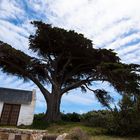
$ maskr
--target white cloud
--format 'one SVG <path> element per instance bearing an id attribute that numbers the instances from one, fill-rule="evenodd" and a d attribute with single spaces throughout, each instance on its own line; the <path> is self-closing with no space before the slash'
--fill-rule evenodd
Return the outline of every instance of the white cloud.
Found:
<path id="1" fill-rule="evenodd" d="M 118 51 L 119 55 L 124 55 L 128 54 L 128 56 L 130 52 L 134 52 L 133 53 L 138 50 L 139 50 L 140 46 L 140 43 L 136 44 L 138 45 L 131 45 L 125 48 L 121 49 Z"/>
<path id="2" fill-rule="evenodd" d="M 125 55 L 122 56 L 124 62 L 126 63 L 130 62 L 128 63 L 139 63 L 140 61 L 140 57 L 139 56 L 140 52 L 139 47 L 140 47 L 139 45 L 138 50 L 134 51 L 136 52 L 129 53 Z"/>
<path id="3" fill-rule="evenodd" d="M 140 32 L 132 34 L 131 34 L 128 36 L 122 38 L 120 37 L 116 40 L 108 45 L 106 48 L 109 49 L 116 49 L 121 48 L 121 47 L 126 45 L 127 43 L 135 41 L 139 39 L 140 37 Z"/>
<path id="4" fill-rule="evenodd" d="M 116 48 L 121 47 L 119 43 L 123 44 L 122 40 L 125 38 L 124 34 L 128 34 L 133 30 L 137 30 L 135 31 L 140 32 L 140 23 L 139 18 L 140 12 L 139 7 L 140 1 L 138 0 L 112 0 L 105 0 L 107 1 L 101 0 L 89 0 L 91 1 L 85 0 L 76 0 L 73 2 L 66 0 L 54 0 L 51 4 L 49 8 L 51 9 L 49 9 L 53 14 L 50 18 L 50 22 L 57 26 L 63 27 L 67 29 L 73 29 L 79 32 L 80 32 L 84 33 L 87 37 L 91 38 L 96 46 L 97 47 L 105 47 L 115 49 L 117 52 Z M 124 45 L 130 42 L 132 40 L 130 39 L 126 39 Z M 112 46 L 114 42 L 118 42 L 116 46 Z M 139 33 L 136 33 L 135 36 L 139 36 Z M 137 60 L 136 63 L 140 63 Z M 134 40 L 134 35 L 133 38 Z"/>
<path id="5" fill-rule="evenodd" d="M 63 95 L 62 100 L 62 101 L 67 102 L 69 102 L 73 104 L 78 104 L 89 105 L 93 104 L 95 100 L 96 100 L 94 95 L 92 94 L 93 95 L 89 94 L 83 94 L 85 95 L 78 93 L 80 94 L 76 93 L 72 93 L 71 91 L 71 94 L 67 94 L 69 95 L 65 94 Z"/>
<path id="6" fill-rule="evenodd" d="M 7 21 L 1 20 L 0 21 L 0 40 L 1 40 L 8 43 L 9 44 L 18 49 L 20 49 L 24 51 L 27 50 L 28 44 L 28 38 L 27 38 L 29 35 L 29 33 L 24 30 L 24 29 L 13 24 Z"/>
<path id="7" fill-rule="evenodd" d="M 22 15 L 23 17 L 24 12 L 19 6 L 16 2 L 15 0 L 10 1 L 12 0 L 1 0 L 0 3 L 0 12 L 1 10 L 0 14 L 0 18 L 2 18 L 6 19 L 11 18 L 16 19 L 14 18 L 19 18 L 20 15 L 20 19 Z"/>

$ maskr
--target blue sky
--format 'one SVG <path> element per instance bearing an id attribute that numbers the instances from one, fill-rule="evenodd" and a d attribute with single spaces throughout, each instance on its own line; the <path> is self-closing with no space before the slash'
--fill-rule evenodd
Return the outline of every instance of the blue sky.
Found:
<path id="1" fill-rule="evenodd" d="M 140 8 L 139 10 L 140 0 L 73 0 L 75 1 L 67 0 L 0 0 L 0 40 L 8 43 L 14 47 L 23 51 L 29 54 L 32 53 L 28 51 L 28 39 L 29 35 L 34 33 L 35 29 L 34 30 L 33 26 L 29 23 L 34 20 L 41 20 L 44 22 L 49 23 L 55 26 L 61 27 L 67 29 L 71 29 L 83 34 L 87 37 L 92 40 L 96 48 L 101 48 L 114 49 L 118 54 L 122 61 L 126 63 L 135 63 L 140 64 L 140 19 L 139 21 L 140 13 Z M 101 109 L 102 107 L 98 102 L 92 93 L 84 94 L 77 90 L 75 90 L 66 95 L 63 96 L 61 106 L 61 111 L 68 112 L 76 112 L 81 113 L 89 111 L 95 109 Z M 4 74 L 0 71 L 0 87 L 7 87 L 12 88 L 25 89 L 29 90 L 36 89 L 37 95 L 36 113 L 45 111 L 45 105 L 44 100 L 37 87 L 32 82 L 26 83 L 16 77 L 11 76 Z M 113 88 L 106 83 L 95 83 L 92 85 L 96 88 L 100 86 L 108 90 L 115 99 L 115 104 L 119 98 L 119 97 Z"/>

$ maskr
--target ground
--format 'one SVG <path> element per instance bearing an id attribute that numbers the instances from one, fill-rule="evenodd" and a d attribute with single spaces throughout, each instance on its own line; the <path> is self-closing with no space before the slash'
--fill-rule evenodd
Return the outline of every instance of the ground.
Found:
<path id="1" fill-rule="evenodd" d="M 81 129 L 85 132 L 86 132 L 89 137 L 90 140 L 140 140 L 140 136 L 138 137 L 139 136 L 135 137 L 122 137 L 114 136 L 110 136 L 106 134 L 106 130 L 101 128 L 96 128 L 90 127 L 80 124 L 82 123 L 77 123 L 71 122 L 73 123 L 56 123 L 52 124 L 46 128 L 50 134 L 55 134 L 53 135 L 57 134 L 70 133 L 74 130 L 74 131 L 80 129 Z M 76 132 L 79 133 L 79 131 Z"/>
<path id="2" fill-rule="evenodd" d="M 65 123 L 64 122 L 60 122 L 60 123 L 47 124 L 45 125 L 47 126 L 42 129 L 46 129 L 50 135 L 60 135 L 64 133 L 68 133 L 72 135 L 73 137 L 78 136 L 76 137 L 81 137 L 82 134 L 82 138 L 76 139 L 71 139 L 72 140 L 140 140 L 140 136 L 130 137 L 125 137 L 111 136 L 106 134 L 106 130 L 102 128 L 95 128 L 83 125 L 82 123 L 69 122 Z M 24 129 L 28 128 L 33 129 L 39 129 L 34 127 L 36 126 L 29 126 L 27 127 L 23 126 L 18 127 L 20 128 L 24 128 Z M 41 124 L 37 124 L 39 128 L 40 130 L 41 128 Z M 70 140 L 70 139 L 66 139 L 66 140 Z"/>

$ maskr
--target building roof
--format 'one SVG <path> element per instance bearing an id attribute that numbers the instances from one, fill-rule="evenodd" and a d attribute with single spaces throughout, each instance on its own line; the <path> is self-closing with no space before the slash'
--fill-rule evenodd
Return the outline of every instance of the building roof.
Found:
<path id="1" fill-rule="evenodd" d="M 0 102 L 2 102 L 14 104 L 30 104 L 32 100 L 32 91 L 20 90 L 14 89 L 4 88 L 0 88 Z"/>

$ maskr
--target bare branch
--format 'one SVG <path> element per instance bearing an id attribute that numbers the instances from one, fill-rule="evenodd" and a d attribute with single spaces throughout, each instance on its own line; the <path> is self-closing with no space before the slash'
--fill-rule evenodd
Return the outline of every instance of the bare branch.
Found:
<path id="1" fill-rule="evenodd" d="M 112 110 L 112 108 L 111 108 L 109 103 L 112 101 L 113 101 L 113 99 L 109 94 L 108 96 L 108 92 L 102 89 L 103 90 L 98 89 L 94 90 L 88 87 L 87 84 L 84 84 L 84 85 L 86 88 L 94 93 L 96 97 L 102 105 L 106 106 L 108 109 Z"/>
<path id="2" fill-rule="evenodd" d="M 66 68 L 70 62 L 71 61 L 71 57 L 70 55 L 67 61 L 63 67 L 61 72 L 62 74 L 63 75 Z"/>
<path id="3" fill-rule="evenodd" d="M 61 76 L 61 85 L 63 81 L 64 83 L 65 79 L 64 81 L 64 75 L 66 68 L 69 64 L 71 61 L 71 57 L 70 55 L 67 61 L 60 72 Z"/>
<path id="4" fill-rule="evenodd" d="M 89 90 L 95 93 L 95 90 L 92 89 L 87 86 L 87 84 L 84 84 L 85 87 Z"/>

